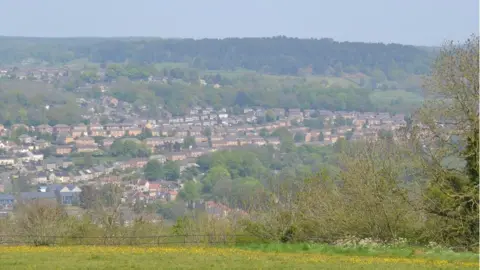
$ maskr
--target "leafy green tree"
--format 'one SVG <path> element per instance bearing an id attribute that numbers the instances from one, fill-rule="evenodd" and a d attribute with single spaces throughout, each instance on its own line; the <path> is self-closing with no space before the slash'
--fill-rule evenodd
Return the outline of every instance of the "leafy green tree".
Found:
<path id="1" fill-rule="evenodd" d="M 351 73 L 362 72 L 380 78 L 385 78 L 385 72 L 391 78 L 402 79 L 401 71 L 410 74 L 424 74 L 428 72 L 432 54 L 422 48 L 395 44 L 388 45 L 339 42 L 328 39 L 295 39 L 285 37 L 259 38 L 183 40 L 144 40 L 141 47 L 136 40 L 106 40 L 102 39 L 86 40 L 48 40 L 50 46 L 44 46 L 42 42 L 33 42 L 33 47 L 26 41 L 15 38 L 7 38 L 1 42 L 7 48 L 13 48 L 0 52 L 0 61 L 10 64 L 20 59 L 31 57 L 54 64 L 63 64 L 75 59 L 84 58 L 101 65 L 108 63 L 129 63 L 125 64 L 106 64 L 106 81 L 114 81 L 125 75 L 132 80 L 142 80 L 156 74 L 185 81 L 191 81 L 198 76 L 195 69 L 224 70 L 234 70 L 238 68 L 245 68 L 267 74 L 298 75 L 299 71 L 305 74 L 328 74 L 339 76 L 344 72 Z M 150 63 L 173 62 L 187 62 L 192 68 L 175 67 L 158 72 Z M 204 76 L 205 80 L 223 85 L 230 81 L 226 76 L 216 74 Z M 9 72 L 11 79 L 15 78 L 17 72 Z M 244 81 L 252 84 L 254 77 Z M 236 48 L 235 52 L 223 49 Z M 349 52 L 349 57 L 344 57 L 345 51 Z M 168 49 L 169 54 L 163 53 Z M 268 52 L 263 48 L 269 48 Z"/>
<path id="2" fill-rule="evenodd" d="M 13 140 L 18 140 L 19 136 L 23 135 L 24 134 L 28 134 L 28 131 L 25 127 L 21 126 L 20 127 L 13 129 L 11 133 L 10 138 Z"/>
<path id="3" fill-rule="evenodd" d="M 294 141 L 298 143 L 301 142 L 305 142 L 305 133 L 301 132 L 296 132 L 294 136 Z"/>
<path id="4" fill-rule="evenodd" d="M 473 250 L 478 250 L 479 240 L 479 176 L 478 172 L 479 108 L 478 104 L 479 96 L 479 36 L 474 36 L 463 44 L 447 43 L 442 49 L 432 68 L 432 74 L 427 80 L 425 86 L 427 97 L 433 97 L 426 102 L 416 117 L 422 125 L 422 131 L 417 126 L 411 129 L 410 138 L 417 138 L 416 145 L 423 145 L 422 150 L 419 154 L 422 167 L 429 182 L 424 195 L 428 212 L 433 215 L 432 221 L 439 230 L 434 233 L 438 240 L 450 245 L 467 247 Z M 457 158 L 465 163 L 465 166 L 447 167 L 441 162 L 452 158 Z"/>
<path id="5" fill-rule="evenodd" d="M 268 137 L 269 135 L 269 133 L 267 129 L 263 128 L 259 131 L 259 135 L 264 138 Z"/>
<path id="6" fill-rule="evenodd" d="M 347 125 L 347 122 L 345 118 L 340 116 L 336 118 L 335 121 L 335 126 L 340 127 L 338 126 L 343 126 Z"/>
<path id="7" fill-rule="evenodd" d="M 274 112 L 270 110 L 267 110 L 265 114 L 265 121 L 268 122 L 273 122 L 277 120 L 277 118 Z"/>
<path id="8" fill-rule="evenodd" d="M 231 201 L 238 206 L 243 207 L 248 207 L 249 203 L 254 199 L 259 192 L 263 190 L 263 186 L 258 179 L 251 177 L 246 177 L 237 179 L 233 180 L 232 192 L 232 196 Z"/>
<path id="9" fill-rule="evenodd" d="M 279 137 L 281 144 L 281 151 L 286 152 L 290 152 L 294 150 L 295 146 L 293 138 L 293 136 L 287 128 L 282 127 L 277 129 L 272 133 L 272 137 Z"/>
<path id="10" fill-rule="evenodd" d="M 150 138 L 154 135 L 152 135 L 152 131 L 150 129 L 146 128 L 142 130 L 142 133 L 137 136 L 137 139 L 142 140 L 142 141 L 146 139 L 146 138 Z"/>
<path id="11" fill-rule="evenodd" d="M 189 180 L 194 180 L 200 173 L 197 167 L 189 167 L 185 169 L 181 174 L 182 179 Z"/>
<path id="12" fill-rule="evenodd" d="M 164 172 L 164 176 L 167 181 L 176 181 L 180 176 L 180 167 L 178 163 L 173 161 L 168 161 L 164 164 L 163 168 Z"/>
<path id="13" fill-rule="evenodd" d="M 97 74 L 97 70 L 93 69 L 91 70 L 89 70 L 83 71 L 80 77 L 81 80 L 87 83 L 93 84 L 99 81 L 100 79 L 98 75 Z"/>
<path id="14" fill-rule="evenodd" d="M 213 161 L 212 155 L 203 155 L 199 157 L 198 157 L 196 161 L 196 162 L 199 166 L 199 170 L 203 172 L 207 172 L 212 165 Z"/>
<path id="15" fill-rule="evenodd" d="M 212 133 L 211 128 L 209 127 L 205 127 L 205 129 L 203 131 L 203 135 L 207 137 L 211 137 Z"/>
<path id="16" fill-rule="evenodd" d="M 375 79 L 377 83 L 382 82 L 384 82 L 387 78 L 385 74 L 382 70 L 378 69 L 374 69 L 371 75 Z"/>
<path id="17" fill-rule="evenodd" d="M 182 144 L 178 143 L 180 142 L 175 142 L 173 145 L 173 150 L 178 152 L 179 151 L 182 149 Z"/>
<path id="18" fill-rule="evenodd" d="M 166 175 L 166 171 L 162 165 L 158 160 L 154 159 L 153 159 L 148 162 L 144 168 L 144 172 L 145 176 L 146 179 L 152 181 L 161 179 Z"/>
<path id="19" fill-rule="evenodd" d="M 324 118 L 314 118 L 310 119 L 305 119 L 304 121 L 304 125 L 307 127 L 318 129 L 323 129 L 325 125 L 324 124 Z"/>
<path id="20" fill-rule="evenodd" d="M 232 197 L 233 180 L 224 178 L 226 179 L 221 179 L 216 182 L 211 192 L 213 194 L 214 198 L 220 201 L 227 202 L 228 202 L 228 199 Z"/>
<path id="21" fill-rule="evenodd" d="M 192 202 L 197 200 L 200 199 L 201 184 L 193 181 L 189 181 L 184 184 L 183 189 L 180 191 L 179 195 L 184 201 L 188 202 Z"/>
<path id="22" fill-rule="evenodd" d="M 334 143 L 333 148 L 336 153 L 344 153 L 347 148 L 347 143 L 345 139 L 344 138 L 340 138 Z"/>
<path id="23" fill-rule="evenodd" d="M 218 181 L 231 179 L 231 176 L 228 170 L 224 167 L 220 165 L 219 165 L 212 167 L 205 176 L 203 180 L 204 187 L 204 192 L 208 193 L 212 192 L 212 190 L 215 185 Z"/>
<path id="24" fill-rule="evenodd" d="M 296 127 L 300 126 L 300 124 L 298 120 L 296 119 L 294 119 L 290 121 L 290 123 L 291 125 Z"/>
<path id="25" fill-rule="evenodd" d="M 169 203 L 156 203 L 154 204 L 154 208 L 156 213 L 161 216 L 165 219 L 169 220 L 173 220 L 175 219 L 175 215 L 172 209 L 172 204 L 171 202 Z"/>
<path id="26" fill-rule="evenodd" d="M 129 139 L 120 139 L 114 141 L 109 150 L 112 155 L 117 156 L 143 157 L 148 157 L 150 154 L 150 150 L 144 145 L 138 141 L 133 140 Z"/>
<path id="27" fill-rule="evenodd" d="M 12 189 L 13 192 L 15 193 L 22 192 L 26 192 L 30 191 L 30 187 L 29 182 L 26 176 L 20 176 L 11 179 Z"/>

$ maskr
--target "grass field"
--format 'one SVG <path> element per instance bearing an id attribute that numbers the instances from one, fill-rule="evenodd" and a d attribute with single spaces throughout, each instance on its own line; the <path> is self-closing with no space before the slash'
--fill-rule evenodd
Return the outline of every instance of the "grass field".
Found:
<path id="1" fill-rule="evenodd" d="M 470 258 L 441 259 L 427 258 L 423 255 L 406 257 L 394 257 L 383 255 L 372 256 L 362 255 L 356 255 L 324 254 L 315 249 L 300 251 L 296 248 L 274 251 L 270 248 L 265 250 L 260 247 L 237 248 L 187 247 L 97 247 L 89 246 L 37 247 L 18 246 L 20 247 L 0 247 L 0 269 L 478 269 L 478 263 L 474 257 Z"/>
<path id="2" fill-rule="evenodd" d="M 380 105 L 386 105 L 390 104 L 391 101 L 401 99 L 404 103 L 421 104 L 423 101 L 423 97 L 421 96 L 417 93 L 408 92 L 404 90 L 389 90 L 385 91 L 376 91 L 371 94 L 370 98 L 372 102 Z"/>

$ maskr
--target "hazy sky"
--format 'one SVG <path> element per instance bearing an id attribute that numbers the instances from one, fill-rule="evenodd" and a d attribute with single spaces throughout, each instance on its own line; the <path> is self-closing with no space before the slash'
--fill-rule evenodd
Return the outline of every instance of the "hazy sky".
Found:
<path id="1" fill-rule="evenodd" d="M 478 30 L 479 0 L 291 0 L 109 0 L 0 0 L 0 35 L 17 36 L 45 36 L 54 37 L 77 36 L 143 36 L 204 38 L 205 37 L 252 37 L 282 35 L 307 38 L 313 37 L 317 38 L 328 37 L 343 41 L 391 42 L 418 45 L 439 45 L 444 39 L 462 40 Z"/>

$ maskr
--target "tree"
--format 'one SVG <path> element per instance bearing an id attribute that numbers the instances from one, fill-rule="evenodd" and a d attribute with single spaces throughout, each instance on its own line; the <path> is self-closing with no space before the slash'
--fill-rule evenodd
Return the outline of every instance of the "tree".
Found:
<path id="1" fill-rule="evenodd" d="M 425 88 L 429 98 L 416 117 L 422 125 L 412 128 L 411 137 L 416 138 L 416 143 L 423 146 L 419 154 L 421 164 L 426 176 L 429 180 L 424 194 L 427 204 L 427 211 L 435 216 L 434 222 L 438 225 L 439 232 L 435 234 L 441 241 L 450 245 L 463 246 L 478 250 L 479 238 L 479 207 L 478 203 L 479 191 L 478 157 L 479 123 L 479 36 L 473 36 L 463 44 L 448 43 L 444 45 L 432 68 L 432 74 L 425 84 Z M 465 166 L 445 167 L 444 161 L 450 158 L 457 158 L 465 162 Z"/>
<path id="2" fill-rule="evenodd" d="M 136 137 L 140 140 L 143 140 L 147 138 L 151 138 L 152 136 L 152 131 L 150 129 L 146 128 L 145 127 L 142 131 L 142 133 Z"/>
<path id="3" fill-rule="evenodd" d="M 301 132 L 296 132 L 294 136 L 294 141 L 298 143 L 303 142 L 305 142 L 305 133 Z"/>
<path id="4" fill-rule="evenodd" d="M 123 141 L 121 140 L 115 140 L 110 147 L 110 151 L 112 155 L 124 155 L 124 148 Z"/>
<path id="5" fill-rule="evenodd" d="M 219 181 L 231 179 L 231 176 L 229 172 L 225 167 L 220 165 L 216 165 L 216 166 L 211 168 L 205 176 L 203 180 L 204 187 L 204 192 L 208 193 L 212 192 L 212 190 L 216 183 Z"/>
<path id="6" fill-rule="evenodd" d="M 384 82 L 386 79 L 387 78 L 385 74 L 382 70 L 378 69 L 374 69 L 374 70 L 371 75 L 372 75 L 373 79 L 374 78 L 377 83 L 382 82 Z"/>
<path id="7" fill-rule="evenodd" d="M 300 126 L 300 124 L 298 120 L 296 119 L 294 119 L 290 121 L 290 124 L 293 126 Z"/>
<path id="8" fill-rule="evenodd" d="M 332 74 L 339 75 L 343 72 L 360 72 L 372 75 L 377 70 L 383 71 L 382 77 L 391 70 L 395 71 L 400 70 L 408 74 L 417 73 L 423 74 L 427 72 L 431 54 L 422 48 L 395 44 L 384 45 L 376 43 L 374 44 L 339 42 L 328 39 L 296 39 L 285 37 L 276 37 L 272 38 L 256 38 L 184 40 L 145 40 L 139 47 L 136 40 L 122 40 L 118 39 L 107 41 L 103 39 L 88 41 L 52 40 L 51 46 L 45 46 L 40 42 L 31 41 L 34 45 L 16 38 L 6 38 L 2 41 L 9 50 L 1 51 L 0 56 L 1 62 L 10 63 L 27 56 L 33 56 L 41 62 L 48 62 L 54 64 L 63 64 L 77 58 L 86 58 L 90 61 L 101 65 L 109 62 L 129 64 L 107 64 L 105 80 L 109 82 L 117 80 L 122 76 L 126 76 L 131 80 L 141 80 L 160 72 L 163 76 L 190 81 L 199 76 L 194 69 L 229 70 L 244 68 L 268 74 L 296 75 L 301 74 Z M 156 71 L 149 63 L 183 61 L 195 69 L 177 68 L 165 69 L 161 72 Z M 210 82 L 223 84 L 228 81 L 228 77 L 217 74 L 203 76 Z M 98 79 L 95 69 L 83 68 L 91 74 L 84 74 L 81 78 L 90 82 Z M 388 74 L 392 78 L 402 78 L 395 74 Z M 16 72 L 12 71 L 7 74 L 16 77 Z M 349 51 L 349 57 L 344 57 L 345 51 Z M 227 50 L 223 48 L 237 48 L 234 50 Z M 168 49 L 169 53 L 163 53 Z"/>
<path id="9" fill-rule="evenodd" d="M 274 112 L 270 110 L 267 110 L 265 114 L 265 121 L 268 122 L 273 122 L 277 120 L 277 118 Z"/>
<path id="10" fill-rule="evenodd" d="M 196 145 L 195 137 L 191 136 L 188 136 L 184 138 L 183 146 L 185 149 L 189 149 L 191 147 L 195 147 Z"/>
<path id="11" fill-rule="evenodd" d="M 140 214 L 147 210 L 147 205 L 145 201 L 143 200 L 136 200 L 133 206 L 133 212 L 136 214 Z"/>
<path id="12" fill-rule="evenodd" d="M 86 185 L 81 187 L 81 192 L 79 198 L 80 206 L 84 209 L 93 209 L 96 205 L 99 196 L 99 192 L 93 186 L 89 185 Z"/>
<path id="13" fill-rule="evenodd" d="M 147 157 L 150 155 L 150 151 L 145 145 L 141 144 L 138 140 L 126 139 L 120 139 L 114 141 L 109 150 L 112 155 L 117 156 L 143 157 Z"/>
<path id="14" fill-rule="evenodd" d="M 211 191 L 211 192 L 215 199 L 222 201 L 228 201 L 228 200 L 232 195 L 233 180 L 224 178 L 226 179 L 221 179 L 216 182 Z"/>
<path id="15" fill-rule="evenodd" d="M 178 152 L 179 151 L 181 150 L 182 146 L 183 145 L 178 142 L 175 142 L 173 145 L 173 150 Z"/>
<path id="16" fill-rule="evenodd" d="M 205 127 L 205 129 L 203 131 L 203 135 L 207 137 L 210 137 L 212 135 L 212 131 L 210 127 Z"/>
<path id="17" fill-rule="evenodd" d="M 26 176 L 21 175 L 20 177 L 14 178 L 12 177 L 11 181 L 12 185 L 12 191 L 16 193 L 21 192 L 26 192 L 30 191 L 30 187 L 29 182 Z"/>
<path id="18" fill-rule="evenodd" d="M 320 118 L 306 119 L 304 121 L 304 125 L 307 127 L 318 129 L 323 129 L 324 127 L 324 123 L 325 119 L 321 117 Z"/>
<path id="19" fill-rule="evenodd" d="M 156 213 L 161 216 L 165 219 L 171 220 L 175 220 L 179 217 L 183 217 L 185 214 L 185 202 L 181 201 L 182 200 L 179 200 L 175 201 L 166 203 L 162 202 L 157 202 L 151 205 Z"/>
<path id="20" fill-rule="evenodd" d="M 351 130 L 347 131 L 345 134 L 345 138 L 346 140 L 350 140 L 352 137 L 354 132 Z"/>
<path id="21" fill-rule="evenodd" d="M 89 70 L 83 71 L 80 77 L 81 80 L 87 83 L 91 83 L 92 84 L 98 82 L 100 78 L 99 77 L 97 74 L 97 71 L 93 69 Z"/>
<path id="22" fill-rule="evenodd" d="M 86 155 L 85 153 L 83 157 L 84 165 L 84 166 L 88 167 L 92 167 L 94 165 L 93 162 L 93 158 L 91 153 L 86 153 Z"/>
<path id="23" fill-rule="evenodd" d="M 382 139 L 392 141 L 394 136 L 393 132 L 389 130 L 386 130 L 382 129 L 378 131 L 378 135 L 379 139 Z"/>
<path id="24" fill-rule="evenodd" d="M 252 177 L 244 177 L 242 178 L 236 179 L 233 181 L 232 190 L 231 202 L 239 207 L 247 208 L 253 200 L 257 193 L 263 190 L 263 187 L 259 180 Z"/>
<path id="25" fill-rule="evenodd" d="M 196 162 L 199 166 L 200 171 L 205 172 L 207 172 L 210 167 L 211 167 L 213 160 L 212 155 L 203 155 L 199 157 L 198 157 L 196 161 Z"/>
<path id="26" fill-rule="evenodd" d="M 161 179 L 165 176 L 165 172 L 163 167 L 161 163 L 157 160 L 155 159 L 151 159 L 146 165 L 144 169 L 145 178 L 148 180 L 152 181 L 156 180 Z"/>
<path id="27" fill-rule="evenodd" d="M 193 167 L 187 167 L 181 174 L 182 179 L 189 180 L 194 180 L 199 174 L 200 173 L 197 167 L 191 166 Z"/>
<path id="28" fill-rule="evenodd" d="M 347 147 L 347 143 L 345 139 L 344 138 L 340 138 L 334 143 L 333 148 L 336 153 L 343 153 L 345 151 Z"/>
<path id="29" fill-rule="evenodd" d="M 123 195 L 123 190 L 120 186 L 115 184 L 108 183 L 104 185 L 103 185 L 99 191 L 100 192 L 100 196 L 98 198 L 99 202 L 98 203 L 99 206 L 105 208 L 115 208 L 119 207 L 121 203 L 121 199 Z"/>
<path id="30" fill-rule="evenodd" d="M 262 128 L 259 132 L 259 135 L 264 138 L 268 137 L 269 135 L 269 133 L 267 129 L 266 128 Z"/>
<path id="31" fill-rule="evenodd" d="M 94 209 L 89 211 L 97 224 L 103 228 L 102 236 L 105 237 L 104 241 L 108 241 L 113 236 L 118 235 L 121 227 L 124 223 L 123 215 L 120 207 L 122 202 L 122 197 L 124 193 L 124 189 L 118 185 L 114 184 L 107 183 L 100 188 L 97 199 L 94 203 Z"/>
<path id="32" fill-rule="evenodd" d="M 323 142 L 324 140 L 324 136 L 323 132 L 320 132 L 319 136 L 318 137 L 318 141 L 319 141 Z"/>
<path id="33" fill-rule="evenodd" d="M 59 206 L 56 202 L 45 200 L 35 200 L 28 203 L 21 203 L 16 210 L 16 214 L 18 221 L 15 225 L 20 233 L 26 236 L 35 245 L 50 245 L 55 243 L 55 239 L 50 236 L 55 235 L 61 235 L 67 231 L 68 227 L 67 220 L 68 216 L 64 209 Z"/>
<path id="34" fill-rule="evenodd" d="M 343 117 L 340 116 L 336 118 L 335 121 L 335 126 L 339 127 L 340 126 L 345 126 L 347 123 L 346 119 Z"/>
<path id="35" fill-rule="evenodd" d="M 18 140 L 19 136 L 23 135 L 24 134 L 28 134 L 28 130 L 25 127 L 21 126 L 12 130 L 10 137 L 10 138 L 14 140 Z"/>
<path id="36" fill-rule="evenodd" d="M 179 196 L 185 201 L 190 203 L 195 201 L 199 199 L 200 197 L 201 184 L 200 183 L 196 183 L 193 181 L 187 181 L 189 182 L 185 183 L 183 189 L 180 191 Z"/>
<path id="37" fill-rule="evenodd" d="M 164 176 L 167 181 L 176 181 L 180 176 L 180 167 L 178 163 L 173 161 L 168 161 L 163 165 Z"/>
<path id="38" fill-rule="evenodd" d="M 271 133 L 272 137 L 277 137 L 280 139 L 282 151 L 287 152 L 292 152 L 295 147 L 293 136 L 287 128 L 283 127 L 276 129 L 272 134 Z"/>

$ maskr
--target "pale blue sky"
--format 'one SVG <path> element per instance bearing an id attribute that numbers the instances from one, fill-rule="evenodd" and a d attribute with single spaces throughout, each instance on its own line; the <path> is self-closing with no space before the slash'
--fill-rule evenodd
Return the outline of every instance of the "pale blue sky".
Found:
<path id="1" fill-rule="evenodd" d="M 478 0 L 290 0 L 98 0 L 0 0 L 0 35 L 17 36 L 45 36 L 54 37 L 77 36 L 138 36 L 212 38 L 235 37 L 252 37 L 282 35 L 306 38 L 317 38 L 328 37 L 343 41 L 391 42 L 418 45 L 438 45 L 446 39 L 462 40 L 478 30 Z"/>

